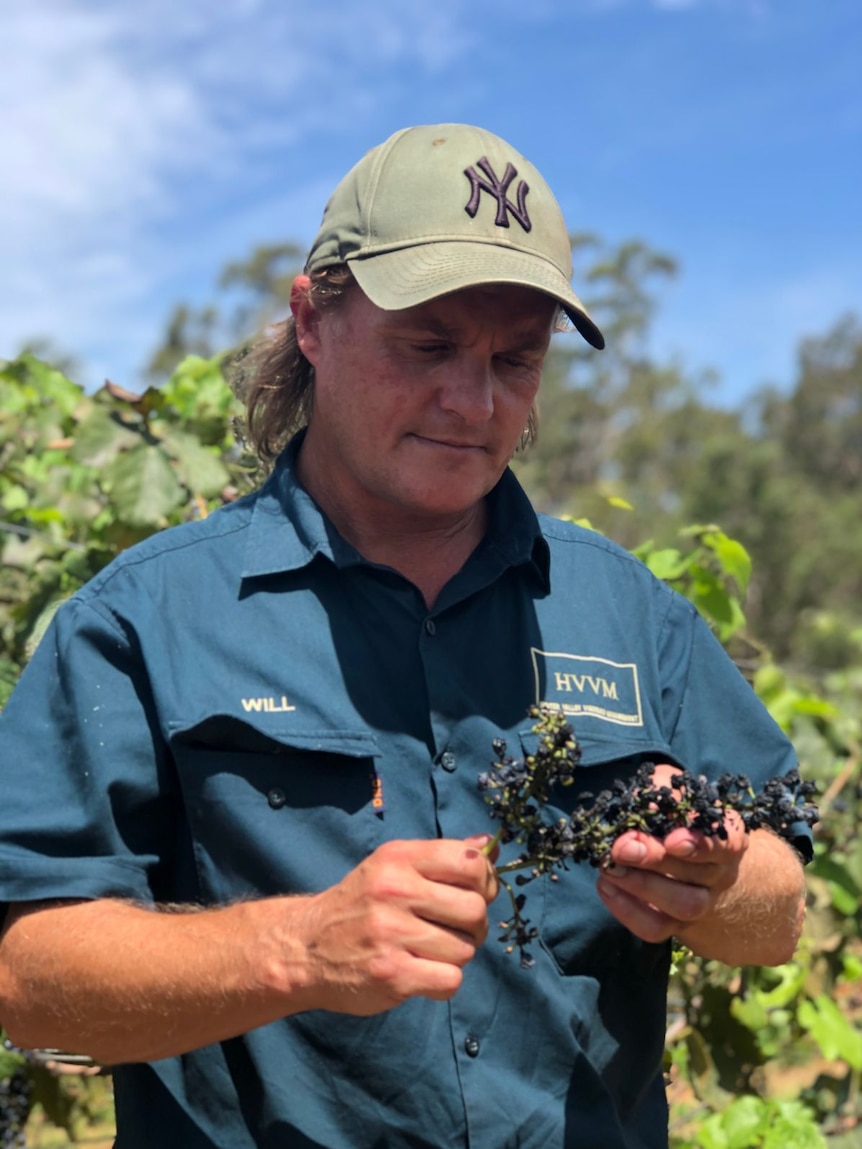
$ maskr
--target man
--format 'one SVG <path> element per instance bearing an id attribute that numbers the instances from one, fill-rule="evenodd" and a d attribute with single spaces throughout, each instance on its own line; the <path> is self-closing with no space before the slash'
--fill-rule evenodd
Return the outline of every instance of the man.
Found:
<path id="1" fill-rule="evenodd" d="M 791 956 L 801 924 L 803 883 L 797 852 L 778 837 L 733 826 L 726 842 L 679 829 L 662 842 L 632 833 L 615 844 L 615 866 L 600 875 L 583 865 L 529 888 L 529 915 L 541 931 L 535 966 L 526 971 L 487 928 L 509 912 L 484 847 L 493 828 L 476 784 L 501 736 L 518 753 L 534 745 L 528 706 L 545 701 L 570 714 L 583 752 L 584 789 L 598 790 L 650 757 L 710 774 L 744 769 L 757 784 L 792 765 L 792 750 L 692 609 L 625 552 L 592 533 L 535 515 L 506 465 L 532 423 L 544 356 L 561 310 L 596 349 L 604 340 L 573 291 L 567 227 L 539 172 L 500 138 L 463 124 L 402 131 L 365 156 L 336 189 L 291 300 L 292 319 L 261 367 L 250 400 L 250 424 L 265 454 L 287 445 L 262 491 L 197 523 L 166 532 L 127 552 L 60 610 L 3 715 L 0 895 L 10 906 L 0 953 L 0 1018 L 18 1044 L 82 1049 L 114 1067 L 120 1149 L 276 1146 L 656 1149 L 668 1140 L 661 1068 L 670 937 L 726 962 L 779 963 Z"/>

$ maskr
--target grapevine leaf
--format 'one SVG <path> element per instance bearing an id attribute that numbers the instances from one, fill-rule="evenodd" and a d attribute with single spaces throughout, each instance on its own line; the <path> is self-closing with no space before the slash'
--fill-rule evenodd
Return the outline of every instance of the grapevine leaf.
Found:
<path id="1" fill-rule="evenodd" d="M 702 536 L 702 543 L 714 553 L 724 574 L 735 581 L 740 591 L 744 595 L 748 587 L 752 569 L 751 558 L 744 546 L 737 540 L 729 538 L 723 531 L 709 531 Z"/>
<path id="2" fill-rule="evenodd" d="M 767 1107 L 760 1098 L 750 1095 L 737 1098 L 728 1108 L 722 1118 L 722 1122 L 727 1138 L 727 1149 L 745 1149 L 758 1144 L 767 1127 L 769 1119 Z"/>
<path id="3" fill-rule="evenodd" d="M 132 525 L 160 525 L 167 515 L 183 502 L 186 496 L 167 457 L 159 447 L 141 444 L 133 449 L 117 456 L 104 473 L 104 484 L 111 494 L 119 518 Z"/>
<path id="4" fill-rule="evenodd" d="M 85 420 L 78 425 L 72 448 L 72 458 L 79 463 L 96 467 L 103 467 L 116 457 L 120 452 L 132 449 L 140 442 L 140 435 L 126 427 L 116 419 L 116 414 L 103 407 L 94 406 Z"/>
<path id="5" fill-rule="evenodd" d="M 644 557 L 644 561 L 653 574 L 658 578 L 669 581 L 681 578 L 688 570 L 690 561 L 689 556 L 683 556 L 680 551 L 674 548 L 666 548 L 647 553 Z"/>
<path id="6" fill-rule="evenodd" d="M 862 1032 L 843 1016 L 837 1005 L 827 995 L 820 995 L 812 1001 L 807 999 L 801 1002 L 798 1011 L 798 1019 L 803 1028 L 811 1033 L 826 1058 L 831 1059 L 839 1058 L 845 1061 L 857 1072 L 862 1071 Z"/>
<path id="7" fill-rule="evenodd" d="M 230 481 L 230 475 L 220 459 L 201 443 L 195 436 L 169 426 L 165 428 L 162 440 L 163 446 L 172 458 L 179 478 L 192 493 L 207 498 L 216 496 Z"/>

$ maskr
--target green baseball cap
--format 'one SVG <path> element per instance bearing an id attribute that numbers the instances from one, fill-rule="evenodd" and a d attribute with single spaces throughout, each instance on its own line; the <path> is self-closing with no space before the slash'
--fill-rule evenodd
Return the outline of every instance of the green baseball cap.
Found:
<path id="1" fill-rule="evenodd" d="M 533 288 L 558 300 L 578 331 L 594 348 L 604 348 L 604 338 L 571 287 L 572 265 L 568 231 L 558 203 L 538 170 L 502 139 L 482 129 L 464 124 L 441 124 L 405 128 L 368 152 L 341 181 L 330 198 L 306 263 L 307 272 L 346 262 L 366 296 L 381 309 L 398 311 L 469 286 L 492 283 L 511 283 Z"/>

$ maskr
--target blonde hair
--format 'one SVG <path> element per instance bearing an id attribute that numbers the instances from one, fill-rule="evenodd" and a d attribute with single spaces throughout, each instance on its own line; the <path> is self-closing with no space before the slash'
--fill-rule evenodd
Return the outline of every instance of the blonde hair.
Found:
<path id="1" fill-rule="evenodd" d="M 251 348 L 241 365 L 241 377 L 235 385 L 246 406 L 245 437 L 263 462 L 270 463 L 278 456 L 296 432 L 308 425 L 313 403 L 314 369 L 298 346 L 293 315 L 270 326 Z M 355 281 L 348 267 L 341 264 L 310 273 L 309 301 L 320 311 L 337 306 Z"/>

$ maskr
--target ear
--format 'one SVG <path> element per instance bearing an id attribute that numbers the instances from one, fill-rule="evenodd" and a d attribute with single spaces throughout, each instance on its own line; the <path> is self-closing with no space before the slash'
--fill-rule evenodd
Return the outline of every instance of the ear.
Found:
<path id="1" fill-rule="evenodd" d="M 297 343 L 304 356 L 312 365 L 316 365 L 320 345 L 319 330 L 320 314 L 315 307 L 310 297 L 311 280 L 307 275 L 301 274 L 296 276 L 291 287 L 290 306 L 294 320 Z"/>

